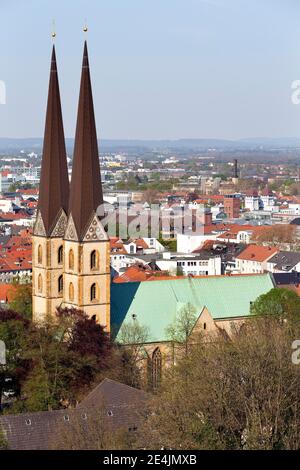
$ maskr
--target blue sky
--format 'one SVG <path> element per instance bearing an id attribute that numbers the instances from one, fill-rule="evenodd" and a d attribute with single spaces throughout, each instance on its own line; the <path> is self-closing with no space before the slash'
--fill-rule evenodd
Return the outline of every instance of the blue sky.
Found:
<path id="1" fill-rule="evenodd" d="M 76 120 L 83 38 L 82 26 L 86 17 L 89 28 L 88 39 L 98 133 L 100 138 L 142 139 L 209 138 L 277 137 L 292 136 L 300 137 L 300 106 L 291 104 L 291 82 L 300 78 L 300 29 L 299 24 L 300 0 L 44 0 L 0 0 L 0 80 L 6 81 L 7 105 L 0 105 L 0 137 L 41 137 L 43 133 L 50 58 L 52 19 L 55 18 L 57 35 L 56 43 L 66 137 L 73 137 Z"/>

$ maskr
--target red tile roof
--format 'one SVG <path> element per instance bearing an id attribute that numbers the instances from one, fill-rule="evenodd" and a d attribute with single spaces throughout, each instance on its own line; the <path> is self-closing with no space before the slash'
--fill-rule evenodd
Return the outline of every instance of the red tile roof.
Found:
<path id="1" fill-rule="evenodd" d="M 261 262 L 265 261 L 270 258 L 279 251 L 278 249 L 274 247 L 270 247 L 255 245 L 250 245 L 237 256 L 237 259 L 252 261 Z"/>

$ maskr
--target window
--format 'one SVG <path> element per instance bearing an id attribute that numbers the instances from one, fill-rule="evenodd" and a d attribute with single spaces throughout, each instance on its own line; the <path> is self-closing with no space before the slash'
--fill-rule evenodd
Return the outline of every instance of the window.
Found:
<path id="1" fill-rule="evenodd" d="M 132 244 L 130 247 L 130 254 L 134 254 L 134 247 Z"/>
<path id="2" fill-rule="evenodd" d="M 73 283 L 70 283 L 69 286 L 69 300 L 72 301 L 74 300 L 74 288 Z"/>
<path id="3" fill-rule="evenodd" d="M 207 324 L 205 322 L 203 325 L 204 330 L 208 329 L 207 328 Z"/>
<path id="4" fill-rule="evenodd" d="M 95 282 L 94 284 L 92 284 L 90 291 L 90 300 L 93 301 L 97 300 L 97 289 L 98 291 L 97 286 Z"/>
<path id="5" fill-rule="evenodd" d="M 74 253 L 72 249 L 69 252 L 69 269 L 74 269 Z"/>
<path id="6" fill-rule="evenodd" d="M 38 247 L 38 263 L 41 264 L 42 262 L 42 247 L 40 244 Z"/>
<path id="7" fill-rule="evenodd" d="M 94 249 L 91 253 L 90 258 L 90 263 L 91 269 L 99 269 L 99 255 L 97 251 L 95 250 Z"/>
<path id="8" fill-rule="evenodd" d="M 62 264 L 63 262 L 63 246 L 60 246 L 58 250 L 58 264 Z"/>
<path id="9" fill-rule="evenodd" d="M 58 282 L 58 292 L 61 293 L 63 292 L 63 275 L 61 275 L 60 277 L 59 275 Z"/>
<path id="10" fill-rule="evenodd" d="M 156 348 L 153 353 L 152 356 L 151 381 L 153 390 L 157 390 L 159 387 L 161 383 L 162 369 L 162 357 L 161 352 L 159 348 Z"/>
<path id="11" fill-rule="evenodd" d="M 42 276 L 40 273 L 38 276 L 38 292 L 41 293 L 42 291 L 43 285 Z"/>

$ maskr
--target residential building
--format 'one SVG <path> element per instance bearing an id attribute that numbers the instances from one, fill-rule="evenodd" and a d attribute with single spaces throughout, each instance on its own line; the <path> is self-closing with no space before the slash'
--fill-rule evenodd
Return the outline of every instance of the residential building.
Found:
<path id="1" fill-rule="evenodd" d="M 245 274 L 253 274 L 264 273 L 267 269 L 267 262 L 279 251 L 277 248 L 268 246 L 248 245 L 236 258 L 236 269 L 238 273 Z"/>

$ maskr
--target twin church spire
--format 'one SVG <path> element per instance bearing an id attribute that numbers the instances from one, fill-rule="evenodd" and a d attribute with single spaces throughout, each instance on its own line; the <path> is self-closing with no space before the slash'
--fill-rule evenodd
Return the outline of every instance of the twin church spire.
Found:
<path id="1" fill-rule="evenodd" d="M 103 204 L 103 200 L 97 138 L 93 100 L 88 55 L 87 44 L 85 40 L 84 48 L 76 130 L 71 184 L 69 185 L 63 122 L 55 50 L 55 46 L 53 46 L 51 65 L 43 151 L 38 210 L 44 226 L 45 236 L 52 235 L 62 211 L 71 217 L 74 223 L 78 240 L 83 240 L 84 236 L 89 224 L 96 213 L 98 206 Z"/>
<path id="2" fill-rule="evenodd" d="M 38 209 L 44 226 L 45 236 L 51 236 L 56 224 L 62 210 L 67 214 L 68 213 L 69 193 L 69 185 L 65 141 L 62 114 L 59 85 L 56 60 L 55 47 L 53 45 L 51 65 L 45 127 L 43 152 L 39 196 L 39 205 Z"/>
<path id="3" fill-rule="evenodd" d="M 99 321 L 109 332 L 110 324 L 110 253 L 109 240 L 97 212 L 98 207 L 103 204 L 103 200 L 97 138 L 88 55 L 87 46 L 85 41 L 84 48 L 74 152 L 71 183 L 69 184 L 66 152 L 57 69 L 55 51 L 53 46 L 51 65 L 40 186 L 38 211 L 32 239 L 33 303 L 33 317 L 35 321 L 42 321 L 50 315 L 54 315 L 58 307 L 77 308 Z"/>
<path id="4" fill-rule="evenodd" d="M 88 226 L 95 215 L 98 207 L 103 204 L 103 200 L 99 160 L 98 153 L 98 148 L 94 109 L 91 82 L 88 56 L 87 45 L 85 41 L 84 48 L 78 110 L 73 161 L 72 179 L 70 190 L 69 213 L 72 217 L 79 240 L 83 239 Z"/>

